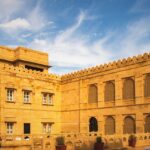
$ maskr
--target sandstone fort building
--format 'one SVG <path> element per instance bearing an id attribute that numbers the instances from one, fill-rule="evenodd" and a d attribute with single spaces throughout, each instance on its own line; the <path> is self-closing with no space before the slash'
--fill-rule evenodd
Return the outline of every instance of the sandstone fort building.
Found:
<path id="1" fill-rule="evenodd" d="M 58 135 L 62 135 L 66 137 L 66 141 L 70 139 L 73 142 L 78 139 L 82 142 L 86 139 L 93 139 L 97 136 L 101 135 L 104 139 L 108 140 L 119 137 L 126 145 L 129 134 L 135 134 L 138 140 L 137 145 L 150 144 L 150 63 L 150 52 L 144 54 L 116 61 L 106 64 L 97 66 L 60 76 L 52 74 L 48 72 L 49 67 L 48 54 L 22 47 L 14 49 L 2 46 L 0 48 L 0 140 L 2 145 L 28 142 L 35 137 L 45 137 L 48 135 L 53 138 Z"/>

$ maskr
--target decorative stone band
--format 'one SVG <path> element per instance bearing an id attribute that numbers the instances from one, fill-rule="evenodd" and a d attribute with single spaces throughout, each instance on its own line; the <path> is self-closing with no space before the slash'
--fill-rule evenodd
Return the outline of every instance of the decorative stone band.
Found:
<path id="1" fill-rule="evenodd" d="M 50 80 L 48 81 L 53 80 L 60 81 L 61 78 L 59 78 L 61 77 L 55 74 L 51 74 L 43 72 L 33 70 L 29 70 L 25 68 L 11 65 L 7 64 L 0 64 L 0 68 L 2 72 L 3 71 L 11 73 L 16 73 L 17 75 L 21 75 L 36 79 L 46 80 Z"/>
<path id="2" fill-rule="evenodd" d="M 107 64 L 100 65 L 93 67 L 77 71 L 71 73 L 65 74 L 61 76 L 62 81 L 69 80 L 67 79 L 72 79 L 80 77 L 87 75 L 93 74 L 94 73 L 98 73 L 104 71 L 106 71 L 119 68 L 127 66 L 132 65 L 146 61 L 149 61 L 150 59 L 150 53 L 148 52 L 149 53 L 145 53 L 142 55 L 135 56 L 133 57 L 129 57 L 125 59 L 125 58 L 121 60 L 119 59 L 118 61 L 114 61 Z"/>

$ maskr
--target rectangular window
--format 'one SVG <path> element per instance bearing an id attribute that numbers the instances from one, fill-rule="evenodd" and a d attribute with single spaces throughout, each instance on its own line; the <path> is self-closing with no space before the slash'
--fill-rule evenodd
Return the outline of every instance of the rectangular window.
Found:
<path id="1" fill-rule="evenodd" d="M 7 122 L 6 125 L 7 130 L 7 134 L 13 134 L 13 129 L 14 123 L 12 122 Z"/>
<path id="2" fill-rule="evenodd" d="M 30 123 L 24 123 L 24 134 L 30 134 Z"/>
<path id="3" fill-rule="evenodd" d="M 14 101 L 14 89 L 7 89 L 7 101 L 11 101 L 10 102 Z"/>
<path id="4" fill-rule="evenodd" d="M 51 93 L 42 93 L 42 98 L 43 104 L 52 105 L 53 103 L 53 94 Z"/>
<path id="5" fill-rule="evenodd" d="M 31 91 L 23 91 L 24 95 L 24 103 L 30 103 Z"/>
<path id="6" fill-rule="evenodd" d="M 50 133 L 51 131 L 51 123 L 43 123 L 43 133 Z"/>

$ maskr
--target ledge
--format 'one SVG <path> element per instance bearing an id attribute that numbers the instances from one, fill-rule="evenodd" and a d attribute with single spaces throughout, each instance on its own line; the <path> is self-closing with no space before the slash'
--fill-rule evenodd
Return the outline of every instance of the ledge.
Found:
<path id="1" fill-rule="evenodd" d="M 16 101 L 10 101 L 6 100 L 7 103 L 16 103 Z"/>
<path id="2" fill-rule="evenodd" d="M 42 103 L 42 105 L 47 106 L 54 106 L 54 104 L 46 104 Z"/>
<path id="3" fill-rule="evenodd" d="M 33 104 L 30 102 L 23 102 L 23 104 Z"/>

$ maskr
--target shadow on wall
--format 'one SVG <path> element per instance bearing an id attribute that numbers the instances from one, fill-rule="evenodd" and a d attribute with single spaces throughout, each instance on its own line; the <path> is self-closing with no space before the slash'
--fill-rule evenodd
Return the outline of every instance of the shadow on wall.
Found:
<path id="1" fill-rule="evenodd" d="M 88 142 L 87 145 L 84 141 L 80 146 L 76 146 L 76 144 L 74 150 L 93 150 L 93 142 Z"/>

